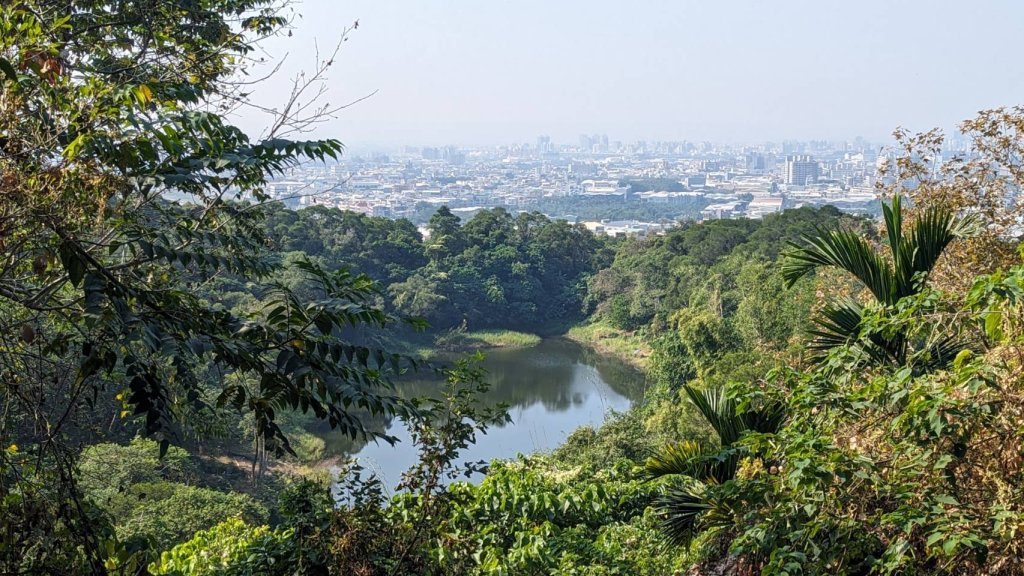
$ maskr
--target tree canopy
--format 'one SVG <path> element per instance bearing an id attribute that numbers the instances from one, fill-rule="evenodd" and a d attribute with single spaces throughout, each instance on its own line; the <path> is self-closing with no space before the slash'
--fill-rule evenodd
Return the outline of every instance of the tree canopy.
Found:
<path id="1" fill-rule="evenodd" d="M 0 434 L 18 449 L 0 452 L 4 545 L 0 560 L 6 572 L 104 572 L 99 556 L 113 537 L 89 518 L 72 478 L 73 458 L 80 444 L 101 430 L 101 421 L 128 427 L 159 440 L 162 452 L 214 412 L 227 409 L 251 413 L 262 450 L 290 450 L 275 416 L 283 409 L 307 411 L 350 435 L 370 434 L 354 410 L 390 415 L 410 407 L 390 390 L 387 376 L 405 365 L 399 357 L 348 342 L 340 334 L 353 324 L 385 325 L 392 319 L 371 303 L 372 281 L 301 260 L 293 264 L 315 287 L 315 298 L 302 298 L 281 283 L 271 286 L 261 309 L 242 316 L 199 298 L 198 289 L 224 273 L 265 279 L 282 264 L 267 257 L 260 206 L 239 204 L 239 200 L 264 201 L 266 179 L 302 161 L 337 157 L 343 148 L 337 140 L 289 141 L 273 136 L 256 142 L 226 119 L 225 112 L 245 94 L 241 78 L 253 61 L 254 45 L 287 25 L 271 0 L 222 0 L 112 3 L 103 1 L 18 0 L 0 5 L 0 270 L 0 383 L 4 405 Z M 46 554 L 24 552 L 46 546 Z"/>

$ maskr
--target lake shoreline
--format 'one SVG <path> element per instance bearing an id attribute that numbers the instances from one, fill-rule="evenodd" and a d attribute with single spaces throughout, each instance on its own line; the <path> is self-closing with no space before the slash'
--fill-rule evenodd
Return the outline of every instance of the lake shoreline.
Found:
<path id="1" fill-rule="evenodd" d="M 650 357 L 652 353 L 650 346 L 636 333 L 614 329 L 602 321 L 574 325 L 562 334 L 543 336 L 533 333 L 510 330 L 483 330 L 468 332 L 454 332 L 437 336 L 433 346 L 418 348 L 417 353 L 424 359 L 430 361 L 448 358 L 462 354 L 498 349 L 521 349 L 535 347 L 545 340 L 566 340 L 627 364 L 643 374 L 648 375 Z"/>
<path id="2" fill-rule="evenodd" d="M 630 365 L 646 375 L 648 371 L 651 352 L 650 346 L 635 333 L 615 329 L 601 321 L 592 321 L 574 326 L 561 337 L 591 349 L 601 354 L 612 357 Z"/>

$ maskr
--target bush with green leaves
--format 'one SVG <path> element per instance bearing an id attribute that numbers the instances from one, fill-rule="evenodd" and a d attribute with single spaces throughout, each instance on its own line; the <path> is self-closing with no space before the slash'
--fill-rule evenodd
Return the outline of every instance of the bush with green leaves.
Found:
<path id="1" fill-rule="evenodd" d="M 78 483 L 84 494 L 95 502 L 102 505 L 110 502 L 112 498 L 139 483 L 152 483 L 164 480 L 186 483 L 194 482 L 200 473 L 187 450 L 171 446 L 161 459 L 158 442 L 137 437 L 127 445 L 107 443 L 91 445 L 83 450 L 78 463 Z"/>
<path id="2" fill-rule="evenodd" d="M 611 414 L 599 428 L 581 427 L 571 433 L 564 443 L 553 451 L 552 456 L 553 460 L 566 467 L 594 471 L 610 468 L 624 460 L 639 463 L 657 445 L 646 428 L 648 411 L 644 409 L 635 408 L 623 413 Z"/>
<path id="3" fill-rule="evenodd" d="M 112 497 L 103 505 L 113 519 L 118 537 L 126 543 L 152 543 L 156 550 L 164 549 L 189 538 L 198 531 L 209 528 L 222 521 L 237 516 L 253 523 L 263 523 L 269 520 L 269 512 L 265 507 L 246 494 L 235 492 L 225 492 L 167 481 L 136 483 L 123 492 Z"/>
<path id="4" fill-rule="evenodd" d="M 293 533 L 291 529 L 273 530 L 264 525 L 254 526 L 237 517 L 233 517 L 205 530 L 198 531 L 192 539 L 162 553 L 159 561 L 155 562 L 148 567 L 149 572 L 155 576 L 260 576 L 290 575 L 295 573 Z"/>
<path id="5" fill-rule="evenodd" d="M 440 537 L 431 553 L 443 564 L 468 565 L 469 573 L 492 574 L 623 574 L 662 573 L 666 566 L 680 565 L 686 553 L 672 547 L 656 532 L 650 506 L 660 486 L 637 477 L 632 462 L 623 459 L 617 465 L 595 472 L 566 467 L 544 457 L 532 457 L 518 461 L 496 464 L 480 484 L 457 483 L 450 487 L 451 509 L 441 524 Z M 620 554 L 627 548 L 633 553 Z"/>

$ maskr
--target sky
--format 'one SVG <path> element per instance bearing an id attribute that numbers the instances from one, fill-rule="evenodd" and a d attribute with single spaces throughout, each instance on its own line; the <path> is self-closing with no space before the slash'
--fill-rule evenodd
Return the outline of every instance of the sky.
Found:
<path id="1" fill-rule="evenodd" d="M 336 43 L 344 26 L 359 21 L 328 74 L 326 101 L 336 105 L 374 94 L 317 127 L 312 136 L 337 138 L 352 148 L 437 145 L 482 146 L 535 141 L 538 135 L 549 135 L 554 143 L 576 143 L 580 134 L 607 134 L 610 140 L 679 140 L 745 143 L 803 139 L 884 141 L 898 125 L 914 131 L 952 127 L 983 109 L 1024 103 L 1024 2 L 1017 0 L 863 0 L 859 1 L 805 0 L 304 0 L 296 2 L 293 35 L 267 40 L 262 48 L 271 59 L 285 58 L 279 73 L 257 87 L 254 98 L 268 107 L 285 100 L 293 74 L 313 68 L 315 46 L 324 52 Z M 265 119 L 245 112 L 239 124 L 256 133 Z"/>

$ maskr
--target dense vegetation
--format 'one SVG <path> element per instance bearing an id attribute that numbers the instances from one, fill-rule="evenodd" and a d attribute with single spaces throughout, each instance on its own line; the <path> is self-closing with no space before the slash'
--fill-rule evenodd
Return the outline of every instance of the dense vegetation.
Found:
<path id="1" fill-rule="evenodd" d="M 380 284 L 388 308 L 402 314 L 425 318 L 435 332 L 466 325 L 472 330 L 500 327 L 546 333 L 556 330 L 581 319 L 586 279 L 611 258 L 601 241 L 584 228 L 535 213 L 512 214 L 501 208 L 481 211 L 464 224 L 444 206 L 430 218 L 426 240 L 408 220 L 393 220 L 320 207 L 295 211 L 273 208 L 265 225 L 281 253 L 300 252 L 323 263 L 329 269 L 343 268 L 369 276 Z"/>
<path id="2" fill-rule="evenodd" d="M 415 413 L 415 407 L 393 393 L 388 378 L 411 361 L 357 344 L 344 335 L 353 326 L 385 326 L 394 320 L 370 301 L 371 284 L 341 272 L 328 272 L 307 259 L 284 262 L 267 257 L 260 213 L 236 203 L 244 195 L 262 202 L 266 180 L 300 162 L 338 156 L 339 141 L 289 141 L 281 135 L 296 119 L 286 116 L 261 141 L 253 141 L 218 112 L 244 96 L 236 79 L 249 65 L 254 43 L 286 25 L 273 2 L 258 0 L 175 1 L 149 4 L 30 0 L 0 3 L 0 247 L 0 383 L 3 403 L 0 435 L 7 446 L 0 454 L 0 570 L 10 573 L 103 573 L 152 544 L 121 537 L 110 517 L 136 505 L 120 495 L 97 503 L 84 492 L 78 473 L 80 452 L 91 443 L 139 434 L 155 439 L 163 457 L 173 443 L 217 434 L 223 414 L 246 419 L 255 441 L 256 462 L 265 463 L 267 454 L 294 452 L 277 416 L 292 409 L 349 435 L 372 435 L 362 417 Z M 266 516 L 235 498 L 161 483 L 137 492 L 138 500 L 156 494 L 166 515 L 185 500 L 240 511 L 257 520 Z M 263 283 L 260 305 L 240 312 L 200 296 L 223 273 Z M 270 276 L 287 271 L 304 279 L 308 290 L 301 294 Z M 164 201 L 167 191 L 187 195 L 189 204 Z M 178 535 L 155 524 L 139 533 Z M 151 513 L 130 514 L 146 525 Z"/>
<path id="3" fill-rule="evenodd" d="M 273 2 L 258 0 L 131 2 L 19 0 L 0 5 L 0 530 L 0 572 L 15 574 L 653 574 L 1018 574 L 1024 571 L 1024 434 L 1021 390 L 1024 278 L 1017 237 L 1022 207 L 1006 200 L 1024 184 L 1024 109 L 986 111 L 960 128 L 974 140 L 973 154 L 935 164 L 942 136 L 897 134 L 900 154 L 882 168 L 883 222 L 853 218 L 828 208 L 794 210 L 762 219 L 686 224 L 652 239 L 609 241 L 540 214 L 487 210 L 463 224 L 445 208 L 432 215 L 426 239 L 411 224 L 319 208 L 291 212 L 265 202 L 266 179 L 302 161 L 340 154 L 337 141 L 293 142 L 280 136 L 302 120 L 285 112 L 261 141 L 252 141 L 217 111 L 245 97 L 236 82 L 258 40 L 284 27 Z M 559 450 L 506 462 L 458 464 L 460 453 L 508 415 L 476 401 L 487 385 L 472 358 L 440 371 L 446 383 L 430 398 L 407 398 L 393 382 L 421 361 L 392 352 L 396 343 L 424 327 L 424 316 L 437 332 L 464 327 L 554 332 L 580 322 L 599 350 L 631 349 L 630 360 L 644 363 L 653 382 L 645 402 L 596 429 L 578 429 Z M 333 493 L 321 472 L 299 466 L 321 457 L 324 443 L 308 430 L 334 430 L 361 440 L 380 435 L 382 420 L 404 418 L 420 457 L 394 495 L 356 463 L 342 462 Z M 531 342 L 491 331 L 476 338 L 486 342 Z M 458 479 L 473 471 L 487 474 L 476 484 Z"/>

